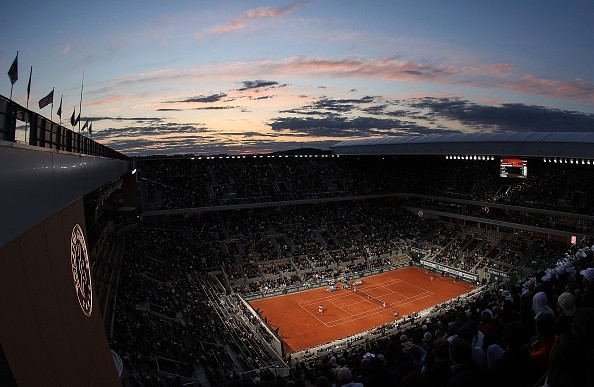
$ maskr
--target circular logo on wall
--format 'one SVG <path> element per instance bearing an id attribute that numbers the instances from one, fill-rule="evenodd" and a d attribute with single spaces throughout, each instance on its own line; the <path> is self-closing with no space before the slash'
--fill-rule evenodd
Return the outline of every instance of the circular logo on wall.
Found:
<path id="1" fill-rule="evenodd" d="M 92 312 L 92 292 L 90 267 L 86 244 L 82 229 L 77 223 L 73 229 L 71 237 L 71 261 L 73 280 L 79 304 L 85 315 L 90 316 Z"/>

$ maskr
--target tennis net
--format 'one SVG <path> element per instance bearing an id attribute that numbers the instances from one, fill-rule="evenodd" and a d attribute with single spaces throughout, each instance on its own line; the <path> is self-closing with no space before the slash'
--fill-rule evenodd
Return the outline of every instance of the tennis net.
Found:
<path id="1" fill-rule="evenodd" d="M 373 296 L 366 292 L 356 287 L 353 287 L 353 292 L 360 295 L 368 300 L 373 302 L 381 306 L 386 307 L 388 306 L 388 303 L 374 296 Z"/>

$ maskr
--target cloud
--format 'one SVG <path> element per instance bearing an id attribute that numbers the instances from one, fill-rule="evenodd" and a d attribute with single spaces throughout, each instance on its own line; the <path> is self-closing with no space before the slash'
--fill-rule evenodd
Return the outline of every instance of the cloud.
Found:
<path id="1" fill-rule="evenodd" d="M 93 138 L 110 147 L 131 156 L 140 155 L 163 154 L 222 154 L 263 153 L 290 149 L 299 147 L 300 141 L 286 141 L 287 136 L 297 138 L 306 137 L 301 133 L 294 133 L 290 134 L 277 132 L 262 133 L 257 131 L 237 132 L 221 132 L 207 128 L 199 124 L 188 125 L 172 123 L 166 124 L 146 125 L 141 127 L 131 126 L 120 128 L 109 128 L 98 131 Z M 309 145 L 314 144 L 326 149 L 337 141 L 329 140 L 308 142 Z"/>
<path id="2" fill-rule="evenodd" d="M 362 109 L 363 112 L 373 115 L 381 115 L 386 114 L 386 110 L 388 106 L 387 104 L 379 104 L 381 105 L 376 105 L 367 107 Z"/>
<path id="3" fill-rule="evenodd" d="M 179 69 L 163 69 L 128 75 L 114 80 L 95 92 L 108 96 L 102 98 L 101 103 L 121 103 L 120 91 L 124 86 L 137 85 L 154 89 L 154 85 L 176 82 L 193 82 L 201 80 L 233 81 L 263 74 L 281 78 L 293 77 L 310 78 L 318 82 L 320 78 L 382 80 L 394 82 L 411 82 L 447 85 L 462 87 L 470 86 L 484 89 L 486 93 L 493 89 L 564 99 L 584 100 L 594 100 L 594 84 L 581 79 L 569 81 L 550 80 L 533 75 L 517 74 L 514 66 L 509 64 L 489 64 L 473 66 L 459 66 L 443 63 L 432 63 L 391 58 L 374 58 L 370 59 L 358 58 L 335 59 L 315 58 L 290 58 L 281 60 L 262 60 L 250 62 L 236 62 L 219 65 Z M 241 81 L 240 91 L 263 90 L 267 87 L 282 87 L 275 81 L 258 79 L 254 81 Z M 197 102 L 208 102 L 208 97 L 215 99 L 224 92 L 210 96 L 197 96 Z"/>
<path id="4" fill-rule="evenodd" d="M 445 118 L 458 121 L 466 125 L 481 129 L 486 129 L 498 131 L 516 131 L 520 132 L 529 131 L 583 132 L 590 132 L 594 126 L 594 114 L 590 114 L 573 111 L 554 109 L 538 106 L 515 103 L 507 103 L 499 106 L 481 105 L 459 98 L 434 98 L 429 97 L 415 100 L 410 103 L 412 107 L 427 110 L 427 118 Z"/>
<path id="5" fill-rule="evenodd" d="M 163 121 L 163 118 L 157 117 L 124 117 L 118 116 L 114 117 L 106 116 L 96 116 L 94 117 L 89 117 L 89 121 L 114 121 L 118 122 L 131 121 L 139 123 L 145 123 L 150 122 L 155 123 Z"/>
<path id="6" fill-rule="evenodd" d="M 250 97 L 251 100 L 260 100 L 274 98 L 274 96 L 272 95 L 267 95 L 263 96 L 255 97 Z"/>
<path id="7" fill-rule="evenodd" d="M 287 113 L 309 115 L 325 115 L 329 112 L 335 112 L 344 113 L 353 111 L 361 104 L 368 104 L 374 102 L 374 97 L 368 96 L 357 99 L 332 99 L 325 97 L 323 97 L 315 101 L 311 104 L 292 109 L 280 111 L 280 113 Z"/>
<path id="8" fill-rule="evenodd" d="M 516 91 L 535 94 L 555 96 L 559 98 L 582 99 L 587 99 L 594 100 L 594 85 L 590 84 L 584 80 L 578 79 L 569 82 L 565 82 L 540 78 L 533 75 L 525 75 L 515 82 L 505 84 L 506 88 Z"/>
<path id="9" fill-rule="evenodd" d="M 193 102 L 202 103 L 209 103 L 216 102 L 227 96 L 227 94 L 223 93 L 217 93 L 219 94 L 203 95 L 187 98 L 182 100 L 174 101 L 166 101 L 163 103 L 195 103 Z"/>
<path id="10" fill-rule="evenodd" d="M 247 132 L 217 132 L 218 135 L 223 136 L 227 136 L 241 138 L 251 138 L 258 137 L 263 138 L 261 137 L 268 138 L 277 138 L 281 137 L 281 134 L 277 133 L 266 133 L 253 131 L 249 131 Z"/>
<path id="11" fill-rule="evenodd" d="M 161 108 L 155 110 L 157 111 L 178 111 L 199 110 L 223 110 L 239 108 L 239 106 L 208 106 L 204 107 L 199 107 L 187 109 L 171 108 Z"/>
<path id="12" fill-rule="evenodd" d="M 453 74 L 455 70 L 452 66 L 442 65 L 434 65 L 425 63 L 389 58 L 372 59 L 368 60 L 362 59 L 352 59 L 334 60 L 319 58 L 290 58 L 290 59 L 274 63 L 262 64 L 269 74 L 294 74 L 349 78 L 364 78 L 394 80 L 423 80 L 443 78 Z"/>
<path id="13" fill-rule="evenodd" d="M 198 41 L 212 35 L 220 35 L 244 29 L 262 20 L 282 18 L 300 7 L 307 2 L 301 1 L 295 1 L 285 6 L 277 8 L 263 7 L 252 9 L 246 11 L 238 17 L 235 18 L 230 22 L 226 24 L 221 24 L 205 29 L 198 33 L 195 36 Z"/>
<path id="14" fill-rule="evenodd" d="M 363 78 L 396 81 L 429 82 L 452 85 L 469 85 L 479 87 L 496 88 L 557 98 L 584 99 L 594 99 L 594 85 L 582 79 L 576 79 L 572 81 L 551 80 L 533 75 L 514 74 L 515 65 L 509 64 L 491 64 L 476 66 L 464 66 L 460 67 L 449 64 L 435 64 L 390 58 L 368 59 L 352 59 L 334 60 L 319 58 L 292 58 L 284 61 L 263 63 L 261 71 L 278 76 L 294 76 L 298 75 L 316 77 L 323 76 L 331 78 Z"/>
<path id="15" fill-rule="evenodd" d="M 206 107 L 199 107 L 191 109 L 192 110 L 222 110 L 239 108 L 239 106 L 208 106 Z"/>
<path id="16" fill-rule="evenodd" d="M 64 46 L 63 45 L 62 52 L 64 55 L 68 54 L 71 50 L 74 44 L 74 41 L 70 40 L 72 41 L 68 41 Z"/>
<path id="17" fill-rule="evenodd" d="M 477 73 L 481 74 L 502 75 L 506 75 L 511 74 L 515 67 L 513 64 L 504 63 L 506 64 L 494 64 L 478 66 L 463 66 L 460 70 L 461 73 L 470 73 L 468 74 Z"/>
<path id="18" fill-rule="evenodd" d="M 324 97 L 314 103 L 297 108 L 279 111 L 279 113 L 293 115 L 288 117 L 275 117 L 267 122 L 273 131 L 281 131 L 305 134 L 313 138 L 320 137 L 361 137 L 455 133 L 466 131 L 499 131 L 503 132 L 552 131 L 591 131 L 594 126 L 594 114 L 590 114 L 530 105 L 507 103 L 498 106 L 484 105 L 456 97 L 429 97 L 406 100 L 383 100 L 380 104 L 368 105 L 377 102 L 381 97 L 365 97 L 358 99 L 331 99 Z M 358 115 L 358 111 L 371 116 Z"/>
<path id="19" fill-rule="evenodd" d="M 378 136 L 409 135 L 455 133 L 460 131 L 438 128 L 440 129 L 431 128 L 414 123 L 395 119 L 386 119 L 371 117 L 361 117 L 349 118 L 341 116 L 334 116 L 332 117 L 319 118 L 311 117 L 277 117 L 269 122 L 271 129 L 277 131 L 286 131 L 303 133 L 308 136 L 321 137 L 355 137 Z"/>
<path id="20" fill-rule="evenodd" d="M 110 128 L 97 131 L 94 138 L 119 151 L 132 155 L 185 153 L 206 154 L 226 153 L 237 154 L 249 152 L 264 152 L 289 149 L 294 144 L 305 142 L 312 147 L 312 143 L 330 145 L 342 139 L 456 133 L 471 131 L 479 132 L 570 131 L 590 131 L 594 124 L 594 114 L 583 113 L 522 104 L 506 103 L 499 105 L 480 104 L 457 97 L 429 97 L 395 100 L 366 96 L 361 98 L 335 99 L 324 97 L 310 104 L 280 113 L 294 115 L 287 117 L 274 117 L 266 122 L 271 131 L 220 131 L 209 128 L 202 124 L 189 124 L 169 123 L 158 117 L 91 117 L 90 121 L 109 120 L 131 123 L 124 128 Z M 208 109 L 231 108 L 207 106 L 194 109 Z M 443 125 L 450 125 L 456 129 L 447 128 Z"/>
<path id="21" fill-rule="evenodd" d="M 181 144 L 179 140 L 168 139 L 156 141 L 139 138 L 135 139 L 112 141 L 109 146 L 129 156 L 155 155 L 159 154 L 166 155 L 171 155 L 175 154 L 184 155 L 192 154 L 196 155 L 245 154 L 269 153 L 300 148 L 305 144 L 298 139 L 290 141 L 275 138 L 269 139 L 260 139 L 246 136 L 240 144 L 236 139 L 218 140 L 207 138 L 191 138 Z M 329 149 L 330 146 L 336 144 L 335 140 L 308 141 L 307 146 L 322 149 Z"/>
<path id="22" fill-rule="evenodd" d="M 238 91 L 245 91 L 245 90 L 261 88 L 266 88 L 279 85 L 278 82 L 274 81 L 258 80 L 254 80 L 256 81 L 242 81 L 243 87 L 238 89 Z M 282 85 L 278 87 L 282 87 L 287 85 Z"/>
<path id="23" fill-rule="evenodd" d="M 362 109 L 361 110 L 365 113 L 372 115 L 380 116 L 399 117 L 405 117 L 409 119 L 423 119 L 428 118 L 418 114 L 418 112 L 408 109 L 410 108 L 404 109 L 401 108 L 407 103 L 404 101 L 391 101 L 392 107 L 389 103 L 370 106 Z M 393 110 L 395 106 L 397 109 Z"/>
<path id="24" fill-rule="evenodd" d="M 99 140 L 106 140 L 115 141 L 115 139 L 141 137 L 146 138 L 156 138 L 159 136 L 175 134 L 184 134 L 186 135 L 202 133 L 208 133 L 209 129 L 200 126 L 196 126 L 189 124 L 164 123 L 157 125 L 131 126 L 120 128 L 111 128 L 103 129 L 94 133 L 93 138 Z"/>

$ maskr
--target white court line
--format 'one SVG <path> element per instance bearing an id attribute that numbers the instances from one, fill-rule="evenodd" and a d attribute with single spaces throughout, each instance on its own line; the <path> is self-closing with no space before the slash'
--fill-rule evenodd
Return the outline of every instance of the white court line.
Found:
<path id="1" fill-rule="evenodd" d="M 301 305 L 298 305 L 301 307 L 308 313 L 313 317 L 319 322 L 327 327 L 332 327 L 330 326 L 319 318 L 317 313 L 315 313 L 315 314 L 311 312 L 307 309 Z"/>
<path id="2" fill-rule="evenodd" d="M 364 300 L 348 304 L 342 307 L 333 302 L 339 299 L 348 297 L 355 292 L 351 290 L 341 289 L 346 291 L 336 294 L 329 294 L 323 297 L 298 303 L 298 305 L 315 318 L 322 324 L 327 327 L 334 327 L 381 313 L 385 313 L 385 308 L 381 307 L 374 308 L 357 314 L 353 314 L 344 309 L 356 305 L 371 301 Z M 394 279 L 363 288 L 367 290 L 382 288 L 389 291 L 376 297 L 385 297 L 395 294 L 405 299 L 390 304 L 390 307 L 397 307 L 411 303 L 435 294 L 434 292 L 406 281 L 399 279 Z M 327 322 L 322 321 L 317 315 L 309 311 L 306 307 L 312 305 L 319 304 L 324 302 L 332 304 L 336 308 L 341 310 L 349 316 L 340 318 Z M 397 283 L 403 283 L 409 286 L 422 290 L 423 292 L 412 297 L 408 297 L 389 288 L 386 286 Z"/>
<path id="3" fill-rule="evenodd" d="M 338 319 L 333 320 L 324 325 L 328 327 L 334 327 L 345 324 L 350 323 L 355 320 L 358 320 L 381 313 L 385 313 L 385 308 L 379 307 L 368 311 L 362 312 L 358 314 L 345 317 Z M 428 293 L 398 302 L 393 306 L 400 306 L 409 304 L 432 295 Z"/>
<path id="4" fill-rule="evenodd" d="M 423 291 L 423 292 L 419 294 L 424 294 L 425 292 L 429 292 L 433 294 L 435 294 L 436 293 L 428 289 L 415 285 L 403 280 L 399 280 L 395 281 L 394 280 L 390 281 L 387 281 L 380 284 L 374 285 L 366 289 L 370 289 L 385 288 L 391 292 L 376 296 L 379 297 L 392 294 L 397 294 L 405 298 L 409 298 L 409 297 L 395 291 L 385 286 L 385 285 L 392 284 L 398 282 L 404 283 L 408 285 L 408 286 L 415 287 Z"/>
<path id="5" fill-rule="evenodd" d="M 339 296 L 335 292 L 331 292 L 332 294 L 325 295 L 325 296 L 310 300 L 306 301 L 299 302 L 299 305 L 309 305 L 321 303 L 326 302 L 330 302 L 333 300 L 347 297 L 354 292 L 351 290 L 341 289 L 345 291 L 338 291 Z M 398 279 L 393 279 L 384 283 L 387 284 L 391 284 L 399 282 L 403 282 Z M 372 289 L 383 285 L 375 285 L 367 288 Z M 402 295 L 403 297 L 407 296 Z"/>
<path id="6" fill-rule="evenodd" d="M 365 318 L 380 313 L 384 313 L 385 308 L 381 307 L 374 308 L 361 313 L 353 314 L 344 309 L 370 300 L 365 300 L 345 305 L 342 307 L 333 302 L 338 299 L 349 297 L 351 293 L 349 290 L 338 295 L 328 295 L 316 299 L 297 303 L 304 309 L 326 327 L 334 327 Z M 368 289 L 375 289 L 382 288 L 388 291 L 388 292 L 376 297 L 383 297 L 395 294 L 405 299 L 390 304 L 391 308 L 409 304 L 435 294 L 436 293 L 421 287 L 399 279 L 395 279 L 371 286 L 365 288 Z M 348 316 L 339 318 L 328 322 L 325 322 L 319 319 L 318 316 L 308 311 L 305 306 L 316 304 L 322 302 L 328 302 L 337 308 L 348 314 Z M 404 283 L 409 286 L 411 286 L 424 291 L 411 297 L 408 297 L 389 288 L 385 285 L 390 285 L 397 283 Z"/>
<path id="7" fill-rule="evenodd" d="M 305 306 L 314 305 L 317 303 L 311 302 L 301 302 L 297 304 L 313 317 L 319 321 L 319 322 L 327 327 L 331 327 L 334 326 L 321 320 L 318 316 L 318 312 L 314 313 L 307 309 Z M 344 311 L 344 313 L 349 314 L 350 317 L 354 315 L 345 310 L 341 307 L 333 302 L 333 299 L 338 299 L 335 297 L 331 298 L 325 297 L 323 298 L 329 303 L 336 307 Z M 366 302 L 366 300 L 355 302 L 344 306 L 347 307 Z M 343 298 L 348 297 L 348 294 L 347 294 L 337 298 Z M 336 321 L 335 319 L 331 321 Z"/>
<path id="8" fill-rule="evenodd" d="M 390 303 L 390 307 L 406 305 L 407 304 L 420 299 L 425 298 L 434 294 L 435 293 L 426 292 L 412 297 L 406 297 L 402 300 L 392 303 Z M 345 320 L 349 319 L 352 320 L 352 318 L 358 316 L 363 316 L 359 318 L 365 317 L 369 315 L 369 310 L 355 314 L 348 313 L 351 315 L 345 317 L 339 318 L 332 321 L 333 322 Z M 386 310 L 382 307 L 372 308 L 371 311 L 376 310 Z M 351 304 L 347 306 L 355 305 L 356 304 Z M 363 301 L 366 302 L 368 301 Z"/>
<path id="9" fill-rule="evenodd" d="M 318 304 L 326 302 L 332 302 L 332 300 L 334 300 L 348 297 L 354 292 L 346 290 L 348 291 L 346 291 L 338 294 L 326 295 L 326 296 L 311 300 L 299 302 L 299 306 L 307 305 L 305 306 Z"/>
<path id="10" fill-rule="evenodd" d="M 334 304 L 336 303 L 331 302 L 331 304 L 338 308 L 339 309 L 340 309 L 344 312 L 348 314 L 351 314 L 343 308 L 338 305 Z M 349 306 L 351 305 L 346 305 Z M 333 319 L 332 321 L 334 321 Z"/>

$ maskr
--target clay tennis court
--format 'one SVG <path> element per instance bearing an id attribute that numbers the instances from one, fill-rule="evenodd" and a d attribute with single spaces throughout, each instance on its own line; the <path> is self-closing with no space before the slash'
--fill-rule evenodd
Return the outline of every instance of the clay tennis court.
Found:
<path id="1" fill-rule="evenodd" d="M 339 291 L 327 292 L 327 286 L 310 290 L 279 296 L 250 301 L 254 309 L 259 308 L 261 316 L 266 317 L 269 325 L 274 328 L 279 327 L 279 332 L 284 342 L 287 353 L 294 352 L 358 333 L 394 320 L 394 311 L 398 311 L 399 317 L 411 314 L 456 297 L 475 288 L 466 282 L 455 282 L 453 279 L 436 275 L 432 282 L 426 270 L 414 267 L 407 267 L 393 271 L 363 278 L 364 284 L 357 287 L 361 292 L 345 289 L 339 283 Z M 318 314 L 319 305 L 323 305 L 323 315 Z"/>

